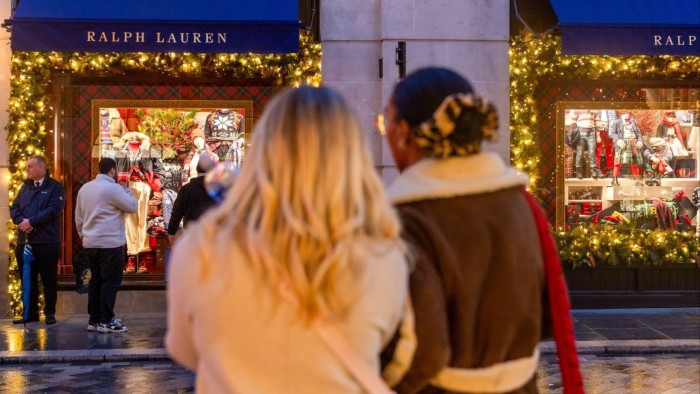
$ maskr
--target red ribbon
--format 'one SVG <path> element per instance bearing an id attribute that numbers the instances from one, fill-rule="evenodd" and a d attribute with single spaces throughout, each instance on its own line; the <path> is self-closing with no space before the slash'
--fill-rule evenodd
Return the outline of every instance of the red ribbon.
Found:
<path id="1" fill-rule="evenodd" d="M 684 191 L 679 191 L 676 195 L 675 194 L 673 199 L 683 199 L 685 196 Z"/>

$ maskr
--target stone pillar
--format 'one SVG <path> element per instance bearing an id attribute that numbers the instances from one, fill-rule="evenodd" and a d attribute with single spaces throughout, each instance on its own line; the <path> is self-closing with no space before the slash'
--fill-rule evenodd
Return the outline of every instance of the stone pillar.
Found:
<path id="1" fill-rule="evenodd" d="M 10 67 L 11 63 L 10 34 L 4 29 L 0 29 L 0 142 L 0 188 L 0 222 L 4 230 L 0 232 L 0 316 L 4 316 L 10 310 L 10 298 L 8 292 L 8 272 L 9 256 L 6 224 L 9 220 L 8 168 L 9 164 L 9 156 L 6 127 L 8 120 L 7 110 L 10 96 Z M 0 0 L 0 20 L 10 19 L 11 10 L 11 0 Z"/>
<path id="2" fill-rule="evenodd" d="M 492 101 L 499 111 L 500 129 L 500 141 L 485 148 L 499 153 L 504 159 L 509 160 L 509 75 L 508 70 L 509 4 L 507 0 L 370 0 L 356 4 L 340 0 L 324 0 L 321 6 L 321 34 L 323 46 L 323 84 L 339 90 L 354 104 L 372 142 L 373 156 L 385 182 L 390 182 L 397 174 L 389 149 L 374 129 L 374 119 L 383 109 L 398 78 L 398 70 L 395 64 L 395 49 L 399 41 L 405 41 L 407 49 L 407 73 L 422 67 L 434 65 L 449 67 L 466 76 L 479 94 Z M 383 78 L 379 78 L 379 58 L 383 58 Z"/>

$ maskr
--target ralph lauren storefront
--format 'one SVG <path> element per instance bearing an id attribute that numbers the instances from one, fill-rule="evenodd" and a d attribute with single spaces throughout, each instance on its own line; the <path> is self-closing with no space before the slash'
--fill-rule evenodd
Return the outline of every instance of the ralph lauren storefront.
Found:
<path id="1" fill-rule="evenodd" d="M 75 290 L 75 275 L 85 258 L 73 222 L 75 198 L 80 187 L 93 178 L 99 157 L 116 156 L 128 144 L 139 140 L 140 153 L 155 170 L 152 179 L 136 179 L 134 173 L 128 174 L 131 182 L 143 190 L 138 217 L 132 217 L 123 289 L 140 291 L 164 289 L 165 254 L 168 246 L 164 231 L 172 202 L 180 186 L 187 182 L 197 154 L 202 148 L 224 161 L 242 164 L 254 122 L 272 96 L 285 86 L 320 83 L 320 46 L 311 34 L 300 29 L 298 0 L 242 2 L 208 0 L 195 3 L 147 1 L 97 2 L 79 0 L 64 4 L 43 0 L 22 0 L 6 24 L 11 30 L 12 59 L 8 133 L 10 164 L 10 201 L 14 198 L 25 176 L 24 165 L 31 155 L 42 154 L 48 158 L 53 176 L 62 182 L 66 190 L 62 255 L 59 265 L 60 285 L 67 295 Z M 19 309 L 18 278 L 15 260 L 10 262 L 11 308 Z M 68 301 L 58 308 L 67 311 L 73 309 Z M 196 144 L 195 137 L 203 137 L 205 148 Z M 9 232 L 11 248 L 15 240 Z"/>
<path id="2" fill-rule="evenodd" d="M 525 33 L 513 38 L 511 49 L 511 140 L 514 164 L 533 175 L 532 188 L 544 202 L 557 233 L 561 256 L 565 264 L 573 302 L 575 307 L 646 306 L 697 306 L 700 299 L 700 236 L 696 203 L 692 201 L 700 182 L 697 170 L 700 165 L 700 3 L 692 0 L 668 3 L 653 1 L 578 1 L 550 0 L 559 22 L 555 28 L 538 35 Z"/>

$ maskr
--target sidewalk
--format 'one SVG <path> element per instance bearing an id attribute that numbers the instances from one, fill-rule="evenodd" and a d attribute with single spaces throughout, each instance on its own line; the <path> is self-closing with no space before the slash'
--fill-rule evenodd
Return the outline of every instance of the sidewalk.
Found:
<path id="1" fill-rule="evenodd" d="M 88 315 L 57 315 L 58 324 L 48 326 L 41 322 L 13 326 L 11 319 L 0 319 L 0 363 L 41 363 L 87 361 L 157 361 L 170 360 L 163 344 L 163 339 L 166 329 L 166 313 L 133 313 L 120 317 L 129 328 L 129 332 L 108 334 L 86 331 Z M 658 309 L 631 309 L 575 310 L 573 314 L 579 354 L 681 353 L 700 353 L 700 308 L 662 308 Z M 541 354 L 556 354 L 554 344 L 549 340 L 541 344 Z"/>

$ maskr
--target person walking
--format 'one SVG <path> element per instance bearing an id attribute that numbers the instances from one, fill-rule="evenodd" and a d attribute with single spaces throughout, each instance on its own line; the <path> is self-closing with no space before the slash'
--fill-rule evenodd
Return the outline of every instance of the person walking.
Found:
<path id="1" fill-rule="evenodd" d="M 99 174 L 91 181 L 82 186 L 78 192 L 75 213 L 76 230 L 81 239 L 89 262 L 91 273 L 88 295 L 88 307 L 89 319 L 87 330 L 106 333 L 113 332 L 124 332 L 129 329 L 115 318 L 114 309 L 118 289 L 121 283 L 126 254 L 125 247 L 126 242 L 125 227 L 126 214 L 137 212 L 139 203 L 124 181 L 117 183 L 117 162 L 110 158 L 102 158 L 98 164 Z"/>
<path id="2" fill-rule="evenodd" d="M 433 67 L 416 71 L 396 84 L 385 111 L 386 135 L 400 175 L 386 192 L 398 210 L 404 227 L 403 236 L 415 253 L 415 267 L 410 276 L 411 299 L 415 309 L 416 352 L 408 372 L 394 388 L 398 393 L 435 392 L 494 392 L 533 393 L 537 391 L 535 372 L 538 364 L 538 343 L 552 331 L 560 351 L 565 392 L 583 392 L 575 347 L 567 294 L 559 260 L 543 214 L 534 200 L 525 190 L 529 178 L 505 164 L 497 154 L 482 151 L 482 141 L 494 141 L 498 125 L 495 107 L 474 93 L 469 81 L 451 70 Z"/>
<path id="3" fill-rule="evenodd" d="M 168 328 L 164 343 L 174 360 L 196 372 L 196 392 L 287 393 L 362 393 L 363 387 L 318 331 L 330 327 L 354 352 L 358 360 L 378 378 L 380 351 L 392 336 L 403 313 L 407 292 L 408 269 L 397 216 L 388 202 L 374 168 L 360 123 L 348 104 L 338 93 L 326 88 L 303 87 L 288 90 L 273 98 L 260 118 L 243 167 L 221 205 L 209 210 L 195 223 L 187 227 L 174 245 L 168 276 Z"/>
<path id="4" fill-rule="evenodd" d="M 213 161 L 199 160 L 196 166 L 197 176 L 193 178 L 180 189 L 173 204 L 173 208 L 167 230 L 169 240 L 172 245 L 175 235 L 179 229 L 182 221 L 185 227 L 191 222 L 196 220 L 209 208 L 215 205 L 215 200 L 211 198 L 206 189 L 204 183 L 206 172 L 206 167 L 213 165 Z"/>
<path id="5" fill-rule="evenodd" d="M 30 278 L 30 297 L 28 317 L 14 320 L 13 324 L 23 324 L 39 321 L 38 304 L 38 279 L 40 275 L 44 293 L 44 306 L 45 324 L 50 325 L 56 323 L 57 281 L 58 261 L 60 257 L 61 227 L 62 212 L 65 202 L 65 194 L 63 185 L 49 176 L 46 159 L 42 156 L 33 156 L 26 163 L 27 178 L 21 187 L 17 196 L 11 205 L 10 212 L 13 223 L 17 226 L 18 234 L 18 242 L 15 249 L 15 253 L 20 273 L 23 269 L 23 256 L 25 243 L 31 244 L 35 260 L 31 263 Z"/>

